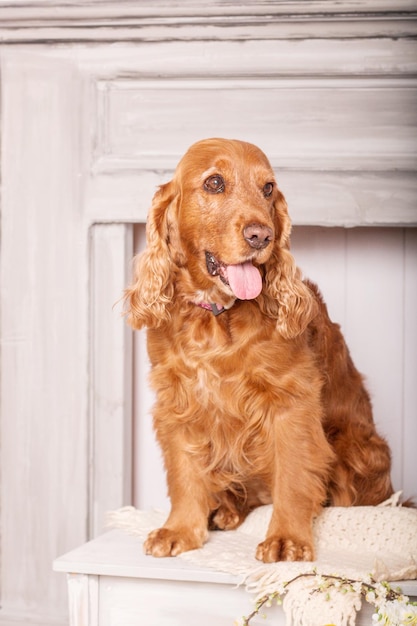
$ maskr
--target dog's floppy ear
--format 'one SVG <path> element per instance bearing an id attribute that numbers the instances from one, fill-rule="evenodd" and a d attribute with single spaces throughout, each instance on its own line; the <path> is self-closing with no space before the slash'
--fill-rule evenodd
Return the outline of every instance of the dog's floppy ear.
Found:
<path id="1" fill-rule="evenodd" d="M 178 194 L 174 180 L 159 187 L 153 199 L 147 222 L 146 231 L 147 246 L 144 251 L 134 258 L 134 276 L 132 285 L 125 290 L 125 299 L 128 323 L 137 330 L 143 327 L 156 328 L 169 318 L 169 307 L 172 301 L 174 293 L 174 286 L 172 278 L 172 272 L 173 266 L 168 244 L 168 211 L 171 205 L 178 201 Z"/>
<path id="2" fill-rule="evenodd" d="M 286 338 L 290 339 L 302 333 L 317 313 L 317 307 L 314 297 L 311 292 L 302 280 L 301 273 L 294 259 L 289 250 L 290 242 L 291 224 L 285 199 L 280 191 L 275 204 L 275 223 L 276 237 L 272 255 L 265 264 L 264 291 L 266 296 L 259 302 L 267 314 L 277 318 L 277 330 Z"/>

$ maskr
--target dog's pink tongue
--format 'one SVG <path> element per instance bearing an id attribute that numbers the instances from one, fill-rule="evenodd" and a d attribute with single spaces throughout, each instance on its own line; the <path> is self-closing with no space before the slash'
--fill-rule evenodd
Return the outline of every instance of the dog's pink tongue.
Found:
<path id="1" fill-rule="evenodd" d="M 236 265 L 231 265 L 227 266 L 227 277 L 230 287 L 237 298 L 243 300 L 255 299 L 260 293 L 262 289 L 262 278 L 258 269 L 252 265 L 250 261 Z"/>

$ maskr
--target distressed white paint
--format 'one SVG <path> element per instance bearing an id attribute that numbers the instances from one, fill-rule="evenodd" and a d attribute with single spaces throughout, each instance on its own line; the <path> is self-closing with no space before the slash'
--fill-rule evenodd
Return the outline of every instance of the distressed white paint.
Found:
<path id="1" fill-rule="evenodd" d="M 140 453 L 130 463 L 130 340 L 119 310 L 111 308 L 122 292 L 132 240 L 131 224 L 144 222 L 155 187 L 168 178 L 187 143 L 215 132 L 250 139 L 270 153 L 296 225 L 416 225 L 416 54 L 414 2 L 399 0 L 394 14 L 389 0 L 310 2 L 270 2 L 212 3 L 208 17 L 206 4 L 199 0 L 134 2 L 28 0 L 9 2 L 0 13 L 2 224 L 0 281 L 1 309 L 1 506 L 0 510 L 1 594 L 0 624 L 64 624 L 67 613 L 65 581 L 51 571 L 52 559 L 100 530 L 104 510 L 125 504 L 134 482 L 136 499 L 165 498 L 158 450 L 152 447 L 150 421 L 135 423 L 134 440 Z M 306 258 L 306 272 L 325 286 L 353 344 L 352 351 L 371 381 L 376 406 L 394 446 L 395 480 L 412 492 L 415 486 L 416 326 L 416 230 L 386 232 L 320 231 L 311 247 L 311 231 L 306 231 L 297 250 Z M 362 295 L 354 274 L 363 274 L 377 321 L 364 329 L 355 304 Z M 132 400 L 144 416 L 151 401 L 144 378 L 143 343 L 135 352 L 135 366 L 143 368 Z M 390 380 L 380 350 L 381 336 L 388 329 Z M 323 240 L 331 244 L 324 257 L 320 254 Z M 338 268 L 347 273 L 341 286 Z M 318 264 L 317 276 L 307 267 Z"/>

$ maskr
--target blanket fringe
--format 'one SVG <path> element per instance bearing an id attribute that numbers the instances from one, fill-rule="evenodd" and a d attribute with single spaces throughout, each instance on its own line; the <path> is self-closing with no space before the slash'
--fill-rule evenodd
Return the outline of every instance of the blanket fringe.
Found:
<path id="1" fill-rule="evenodd" d="M 354 592 L 348 592 L 342 595 L 333 590 L 323 593 L 316 593 L 315 581 L 307 581 L 303 579 L 299 579 L 292 584 L 283 601 L 283 607 L 287 626 L 321 626 L 325 624 L 337 624 L 337 626 L 355 626 L 356 622 L 357 612 L 361 609 L 362 601 L 360 593 Z"/>

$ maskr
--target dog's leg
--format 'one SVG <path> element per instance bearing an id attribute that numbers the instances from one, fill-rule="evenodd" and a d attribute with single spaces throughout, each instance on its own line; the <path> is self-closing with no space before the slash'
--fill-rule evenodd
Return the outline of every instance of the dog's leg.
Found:
<path id="1" fill-rule="evenodd" d="M 208 517 L 210 508 L 206 484 L 199 468 L 190 455 L 174 443 L 175 436 L 171 436 L 169 452 L 162 446 L 164 452 L 169 494 L 171 501 L 171 512 L 163 527 L 151 532 L 144 544 L 144 552 L 156 557 L 175 556 L 186 551 L 202 547 L 208 536 Z"/>
<path id="2" fill-rule="evenodd" d="M 293 411 L 286 416 L 277 416 L 274 426 L 275 446 L 274 472 L 272 490 L 273 512 L 266 538 L 257 548 L 256 558 L 264 562 L 287 561 L 307 561 L 314 560 L 314 550 L 312 536 L 312 519 L 319 513 L 326 498 L 326 488 L 329 472 L 334 456 L 322 430 L 320 416 L 313 413 L 307 416 Z"/>

